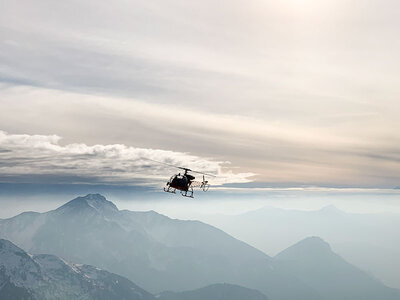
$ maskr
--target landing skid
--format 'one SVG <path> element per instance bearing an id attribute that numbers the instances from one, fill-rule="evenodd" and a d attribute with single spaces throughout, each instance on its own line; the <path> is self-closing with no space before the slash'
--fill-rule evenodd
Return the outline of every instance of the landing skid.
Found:
<path id="1" fill-rule="evenodd" d="M 181 189 L 181 195 L 185 197 L 194 198 L 193 196 L 194 192 L 193 191 L 193 187 L 189 186 L 188 190 L 186 191 L 182 191 Z M 172 187 L 168 185 L 163 188 L 164 192 L 166 192 L 176 194 L 176 188 L 172 188 Z"/>
<path id="2" fill-rule="evenodd" d="M 193 187 L 191 186 L 190 185 L 187 191 L 181 191 L 181 195 L 185 197 L 194 198 L 193 195 Z"/>
<path id="3" fill-rule="evenodd" d="M 176 189 L 175 188 L 171 188 L 169 185 L 168 187 L 164 187 L 164 192 L 166 192 L 176 194 Z"/>

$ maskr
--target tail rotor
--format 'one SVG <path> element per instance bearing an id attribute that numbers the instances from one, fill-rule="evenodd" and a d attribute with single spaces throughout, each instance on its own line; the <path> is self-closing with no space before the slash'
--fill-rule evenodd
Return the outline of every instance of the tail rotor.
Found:
<path id="1" fill-rule="evenodd" d="M 208 183 L 209 182 L 205 180 L 205 176 L 203 174 L 203 180 L 200 187 L 204 192 L 208 191 L 208 190 L 210 186 Z"/>

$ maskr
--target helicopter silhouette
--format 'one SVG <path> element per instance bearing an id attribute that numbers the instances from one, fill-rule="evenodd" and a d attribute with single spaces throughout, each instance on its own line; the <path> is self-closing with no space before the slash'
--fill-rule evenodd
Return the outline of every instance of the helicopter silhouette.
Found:
<path id="1" fill-rule="evenodd" d="M 183 174 L 179 173 L 172 176 L 166 184 L 164 188 L 163 187 L 164 192 L 172 193 L 176 194 L 176 190 L 180 191 L 182 196 L 186 197 L 193 198 L 194 192 L 193 188 L 199 187 L 203 192 L 207 192 L 210 186 L 209 182 L 205 178 L 205 176 L 217 177 L 214 175 L 192 170 L 191 169 L 173 165 L 161 162 L 146 158 L 148 160 L 154 161 L 154 162 L 176 168 L 184 170 Z M 189 174 L 189 172 L 193 173 L 202 174 L 202 181 L 195 181 L 195 176 Z"/>

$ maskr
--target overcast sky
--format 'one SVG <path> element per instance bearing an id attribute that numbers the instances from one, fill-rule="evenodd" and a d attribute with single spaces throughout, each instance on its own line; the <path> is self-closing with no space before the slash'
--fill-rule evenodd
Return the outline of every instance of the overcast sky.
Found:
<path id="1" fill-rule="evenodd" d="M 271 1 L 264 0 L 194 1 L 159 0 L 102 2 L 91 0 L 70 1 L 32 0 L 2 0 L 0 7 L 0 182 L 133 184 L 157 185 L 175 171 L 151 163 L 141 158 L 146 157 L 220 175 L 214 184 L 256 182 L 271 186 L 305 186 L 392 188 L 400 185 L 400 92 L 400 5 L 398 1 L 365 0 L 361 1 L 327 0 L 323 1 L 301 0 Z"/>

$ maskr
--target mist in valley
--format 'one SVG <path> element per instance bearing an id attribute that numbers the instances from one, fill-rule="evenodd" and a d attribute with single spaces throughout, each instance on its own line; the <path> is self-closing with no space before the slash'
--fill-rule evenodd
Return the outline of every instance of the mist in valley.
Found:
<path id="1" fill-rule="evenodd" d="M 206 296 L 215 300 L 221 295 L 236 295 L 237 299 L 289 299 L 398 299 L 399 277 L 397 256 L 399 251 L 397 228 L 400 224 L 399 213 L 358 213 L 342 211 L 332 204 L 315 210 L 311 201 L 307 210 L 272 207 L 271 202 L 278 206 L 280 201 L 254 200 L 254 210 L 244 211 L 241 204 L 245 199 L 221 200 L 213 208 L 211 199 L 200 202 L 194 200 L 168 201 L 154 200 L 152 211 L 145 208 L 153 202 L 128 201 L 123 195 L 115 202 L 120 208 L 100 194 L 89 194 L 58 206 L 64 196 L 53 196 L 40 202 L 30 199 L 25 201 L 43 205 L 44 213 L 25 212 L 14 217 L 0 219 L 0 237 L 35 255 L 46 253 L 55 255 L 70 264 L 86 264 L 120 275 L 143 289 L 146 294 L 168 299 L 198 299 Z M 76 279 L 57 291 L 67 298 L 72 289 L 91 298 L 102 292 L 92 288 L 89 294 L 85 291 L 86 282 Z M 23 284 L 29 295 L 46 298 L 47 289 Z M 169 208 L 180 205 L 181 209 L 174 212 L 181 218 L 158 212 L 156 202 L 161 212 L 167 203 Z M 114 287 L 112 297 L 118 297 L 122 292 L 120 287 Z M 57 206 L 55 210 L 46 211 L 45 206 Z M 5 276 L 12 274 L 6 267 Z M 58 282 L 63 276 L 52 279 Z M 230 212 L 224 214 L 224 206 Z M 290 202 L 282 201 L 286 207 Z M 14 271 L 20 267 L 12 265 Z M 3 258 L 7 256 L 3 249 Z M 43 260 L 35 263 L 43 264 Z M 78 288 L 75 281 L 80 282 Z"/>

